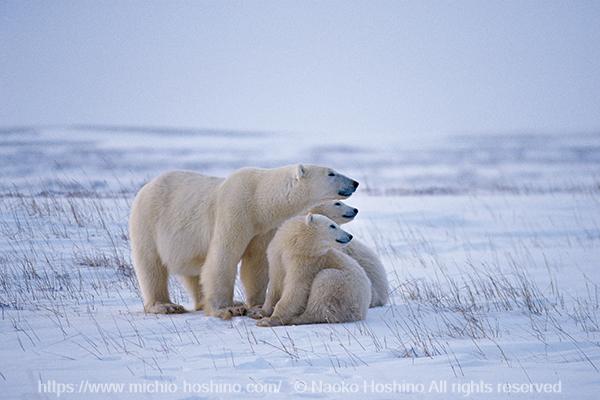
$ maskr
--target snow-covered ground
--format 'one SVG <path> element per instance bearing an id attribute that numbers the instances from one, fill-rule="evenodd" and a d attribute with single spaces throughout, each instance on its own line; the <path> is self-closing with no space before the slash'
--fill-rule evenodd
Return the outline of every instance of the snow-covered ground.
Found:
<path id="1" fill-rule="evenodd" d="M 596 398 L 600 388 L 600 264 L 600 135 L 543 136 L 533 135 L 451 137 L 427 147 L 404 147 L 400 138 L 384 144 L 348 142 L 289 134 L 115 127 L 80 126 L 1 130 L 0 135 L 0 388 L 1 398 L 159 398 L 188 399 L 260 397 L 357 398 Z M 370 310 L 366 322 L 260 329 L 246 316 L 227 321 L 205 317 L 201 311 L 179 315 L 144 315 L 130 263 L 127 233 L 128 208 L 136 191 L 145 180 L 169 168 L 187 168 L 221 176 L 243 165 L 268 167 L 299 162 L 327 164 L 361 181 L 361 189 L 346 202 L 360 209 L 359 217 L 346 228 L 378 251 L 391 280 L 392 305 Z M 186 303 L 186 294 L 172 281 L 173 299 Z"/>

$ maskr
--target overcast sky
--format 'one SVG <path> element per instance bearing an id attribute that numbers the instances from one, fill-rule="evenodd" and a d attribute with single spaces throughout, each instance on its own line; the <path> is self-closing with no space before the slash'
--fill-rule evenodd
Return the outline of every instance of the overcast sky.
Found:
<path id="1" fill-rule="evenodd" d="M 92 123 L 304 132 L 369 138 L 404 135 L 416 137 L 457 132 L 553 132 L 600 131 L 600 1 L 455 1 L 400 1 L 236 2 L 232 1 L 148 2 L 124 1 L 0 1 L 0 125 Z"/>

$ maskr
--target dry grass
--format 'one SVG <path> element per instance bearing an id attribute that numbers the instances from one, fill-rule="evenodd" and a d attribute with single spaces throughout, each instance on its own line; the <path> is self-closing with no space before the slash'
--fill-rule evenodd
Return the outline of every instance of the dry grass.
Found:
<path id="1" fill-rule="evenodd" d="M 509 366 L 519 361 L 504 349 L 504 335 L 517 328 L 534 340 L 548 346 L 556 337 L 571 344 L 594 370 L 597 362 L 589 353 L 589 343 L 598 346 L 597 335 L 600 326 L 598 285 L 589 280 L 586 293 L 565 294 L 548 267 L 549 282 L 542 287 L 529 276 L 527 262 L 522 251 L 502 254 L 490 250 L 490 259 L 477 263 L 470 261 L 449 271 L 433 244 L 417 228 L 407 228 L 399 220 L 395 238 L 370 225 L 368 237 L 392 269 L 392 303 L 379 312 L 381 320 L 351 324 L 319 326 L 309 334 L 289 328 L 256 331 L 251 321 L 233 325 L 248 354 L 276 352 L 288 357 L 291 363 L 328 366 L 337 371 L 346 368 L 354 369 L 371 363 L 373 355 L 388 352 L 399 358 L 444 357 L 455 375 L 463 375 L 463 369 L 453 348 L 456 339 L 472 342 L 472 351 L 484 358 L 489 357 L 488 343 Z M 78 332 L 73 342 L 92 358 L 102 359 L 116 353 L 136 359 L 147 369 L 162 373 L 158 358 L 178 356 L 182 346 L 200 344 L 198 327 L 179 320 L 165 318 L 160 324 L 162 333 L 153 332 L 151 344 L 141 324 L 137 283 L 131 269 L 126 224 L 131 198 L 127 196 L 109 197 L 98 196 L 28 195 L 17 192 L 0 197 L 0 237 L 3 244 L 0 256 L 0 305 L 3 319 L 10 322 L 23 350 L 40 342 L 35 328 L 20 317 L 23 311 L 40 312 L 67 338 Z M 97 323 L 97 310 L 115 301 L 121 311 L 111 325 Z M 225 348 L 228 357 L 212 358 L 212 368 L 238 368 L 240 355 Z M 71 326 L 69 316 L 73 313 L 87 315 L 93 333 Z M 418 278 L 406 274 L 404 266 L 408 259 L 419 268 L 428 270 L 427 276 Z M 172 286 L 175 300 L 184 301 L 185 297 L 177 286 Z M 528 251 L 538 239 L 534 237 L 531 242 L 519 244 Z M 397 238 L 408 246 L 399 251 Z M 200 327 L 210 335 L 211 324 Z M 514 315 L 520 323 L 514 327 Z M 448 232 L 457 239 L 458 232 Z"/>

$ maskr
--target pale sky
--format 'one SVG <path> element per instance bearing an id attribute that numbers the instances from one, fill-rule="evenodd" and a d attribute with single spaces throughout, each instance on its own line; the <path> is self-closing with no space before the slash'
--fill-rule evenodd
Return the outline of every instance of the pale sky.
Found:
<path id="1" fill-rule="evenodd" d="M 600 131 L 600 1 L 418 1 L 412 2 L 390 1 L 244 1 L 156 1 L 0 1 L 0 125 L 74 124 L 109 124 L 303 132 L 368 139 L 394 136 L 433 137 L 440 133 L 551 132 Z"/>

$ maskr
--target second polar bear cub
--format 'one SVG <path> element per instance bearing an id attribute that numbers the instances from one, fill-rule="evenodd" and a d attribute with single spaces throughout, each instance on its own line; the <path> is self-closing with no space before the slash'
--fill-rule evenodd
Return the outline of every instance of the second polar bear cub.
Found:
<path id="1" fill-rule="evenodd" d="M 267 250 L 271 279 L 263 313 L 266 317 L 257 322 L 257 326 L 295 325 L 300 324 L 346 322 L 361 320 L 365 318 L 371 299 L 371 284 L 365 272 L 355 260 L 343 253 L 340 249 L 352 240 L 352 235 L 344 231 L 332 220 L 322 215 L 308 213 L 307 217 L 294 217 L 285 222 L 277 231 Z"/>

